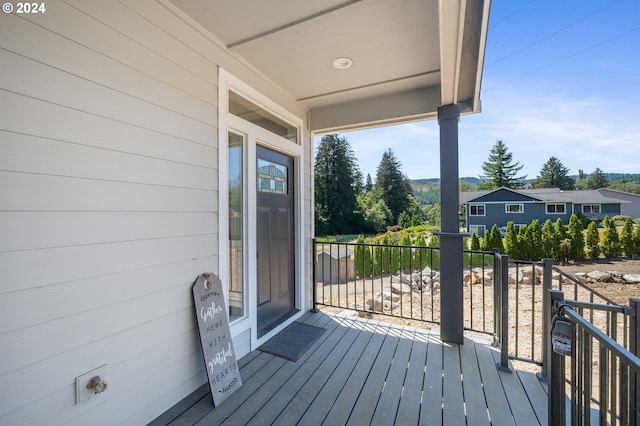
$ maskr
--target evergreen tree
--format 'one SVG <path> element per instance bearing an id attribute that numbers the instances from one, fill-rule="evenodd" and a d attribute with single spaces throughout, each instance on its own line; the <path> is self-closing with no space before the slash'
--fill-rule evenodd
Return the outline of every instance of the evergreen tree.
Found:
<path id="1" fill-rule="evenodd" d="M 568 175 L 569 169 L 563 165 L 561 161 L 553 155 L 543 166 L 534 184 L 536 188 L 559 188 L 563 190 L 572 190 L 575 186 L 575 182 Z"/>
<path id="2" fill-rule="evenodd" d="M 576 177 L 575 185 L 576 189 L 580 190 L 584 190 L 589 189 L 588 186 L 587 176 L 582 169 L 579 169 L 577 179 Z"/>
<path id="3" fill-rule="evenodd" d="M 559 241 L 553 227 L 553 225 L 550 219 L 547 219 L 544 224 L 542 230 L 542 245 L 545 257 L 548 257 L 556 260 L 559 252 Z"/>
<path id="4" fill-rule="evenodd" d="M 494 224 L 489 233 L 485 233 L 482 243 L 482 249 L 485 251 L 492 251 L 497 248 L 500 253 L 504 253 L 505 249 L 502 240 L 501 234 L 499 228 Z"/>
<path id="5" fill-rule="evenodd" d="M 587 189 L 596 189 L 605 188 L 610 184 L 604 172 L 601 169 L 597 168 L 589 176 L 587 179 Z"/>
<path id="6" fill-rule="evenodd" d="M 518 231 L 518 249 L 519 255 L 518 259 L 524 260 L 525 259 L 529 259 L 531 251 L 531 246 L 530 242 L 527 237 L 527 227 L 521 226 Z"/>
<path id="7" fill-rule="evenodd" d="M 621 231 L 620 240 L 622 250 L 625 256 L 631 258 L 636 252 L 636 246 L 633 233 L 633 222 L 629 216 L 625 220 L 623 227 Z"/>
<path id="8" fill-rule="evenodd" d="M 411 254 L 411 248 L 404 248 L 407 246 L 411 246 L 412 242 L 410 236 L 408 232 L 403 232 L 403 237 L 399 244 L 402 246 L 406 246 L 400 249 L 400 269 L 406 272 L 411 270 L 410 269 L 412 261 Z"/>
<path id="9" fill-rule="evenodd" d="M 569 257 L 573 260 L 580 261 L 584 256 L 584 244 L 583 227 L 581 221 L 576 214 L 571 215 L 567 231 L 567 237 L 571 240 Z"/>
<path id="10" fill-rule="evenodd" d="M 537 261 L 543 258 L 544 254 L 542 250 L 542 233 L 538 218 L 531 222 L 531 223 L 527 228 L 525 235 L 529 243 L 530 250 L 529 254 L 528 259 Z"/>
<path id="11" fill-rule="evenodd" d="M 636 223 L 635 232 L 634 230 L 634 235 L 635 249 L 636 253 L 640 253 L 640 223 Z"/>
<path id="12" fill-rule="evenodd" d="M 373 188 L 373 184 L 371 176 L 369 173 L 367 173 L 365 186 L 364 187 L 364 192 L 370 192 Z"/>
<path id="13" fill-rule="evenodd" d="M 555 223 L 554 231 L 559 242 L 567 238 L 566 230 L 560 218 L 558 218 Z"/>
<path id="14" fill-rule="evenodd" d="M 602 224 L 605 229 L 602 242 L 602 252 L 605 257 L 609 259 L 615 258 L 619 256 L 621 251 L 620 246 L 619 237 L 616 226 L 614 220 L 610 220 L 606 215 L 602 223 Z"/>
<path id="15" fill-rule="evenodd" d="M 382 199 L 392 214 L 392 222 L 387 225 L 397 224 L 398 218 L 403 211 L 407 210 L 410 204 L 409 195 L 412 195 L 412 189 L 408 179 L 401 171 L 401 163 L 396 158 L 390 148 L 383 155 L 380 163 L 377 168 L 376 181 L 373 191 L 377 199 Z"/>
<path id="16" fill-rule="evenodd" d="M 360 278 L 369 277 L 372 275 L 373 269 L 372 256 L 371 247 L 367 246 L 363 246 L 357 245 L 355 249 L 355 263 L 356 275 Z M 358 237 L 356 242 L 360 244 L 364 244 L 365 242 L 364 236 L 361 233 Z"/>
<path id="17" fill-rule="evenodd" d="M 521 187 L 524 183 L 526 176 L 517 176 L 518 172 L 525 166 L 517 162 L 512 165 L 513 157 L 505 143 L 501 140 L 497 140 L 491 150 L 487 161 L 483 162 L 481 167 L 485 174 L 479 177 L 485 182 L 483 186 L 487 189 L 495 189 L 500 187 L 513 188 Z"/>
<path id="18" fill-rule="evenodd" d="M 422 270 L 429 265 L 428 251 L 422 248 L 427 246 L 425 236 L 423 233 L 418 233 L 415 237 L 413 242 L 413 246 L 420 248 L 416 249 L 413 254 L 413 266 L 414 270 Z"/>
<path id="19" fill-rule="evenodd" d="M 315 192 L 316 229 L 318 234 L 347 234 L 355 231 L 355 225 L 362 223 L 363 219 L 358 217 L 356 196 L 361 183 L 361 174 L 358 168 L 355 156 L 346 138 L 333 134 L 323 136 L 318 147 L 315 162 L 315 172 L 314 176 Z"/>
<path id="20" fill-rule="evenodd" d="M 588 224 L 586 235 L 585 249 L 587 257 L 591 259 L 597 259 L 600 255 L 600 237 L 596 222 L 593 221 Z"/>
<path id="21" fill-rule="evenodd" d="M 512 259 L 521 259 L 519 247 L 518 242 L 518 238 L 513 221 L 509 221 L 507 224 L 506 231 L 504 239 L 504 248 L 507 255 Z"/>
<path id="22" fill-rule="evenodd" d="M 479 251 L 480 249 L 480 241 L 476 233 L 474 232 L 473 231 L 471 238 L 470 246 L 470 250 Z"/>

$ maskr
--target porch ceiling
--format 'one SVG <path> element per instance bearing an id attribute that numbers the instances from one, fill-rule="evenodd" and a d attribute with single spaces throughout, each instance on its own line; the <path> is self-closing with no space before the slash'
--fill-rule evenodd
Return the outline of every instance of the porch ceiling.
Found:
<path id="1" fill-rule="evenodd" d="M 315 1 L 286 0 L 171 0 L 175 5 L 218 39 L 232 52 L 238 55 L 292 95 L 310 110 L 311 129 L 319 133 L 434 118 L 440 105 L 460 102 L 462 113 L 480 112 L 479 95 L 490 0 L 319 0 Z M 354 62 L 349 69 L 335 69 L 331 63 L 338 57 L 348 57 Z"/>

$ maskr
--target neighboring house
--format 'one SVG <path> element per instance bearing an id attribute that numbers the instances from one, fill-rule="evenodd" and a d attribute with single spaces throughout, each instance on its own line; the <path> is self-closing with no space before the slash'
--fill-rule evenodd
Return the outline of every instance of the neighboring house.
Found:
<path id="1" fill-rule="evenodd" d="M 605 188 L 597 190 L 602 194 L 608 197 L 618 199 L 622 201 L 620 214 L 624 216 L 628 216 L 634 219 L 640 219 L 640 194 L 636 194 Z"/>
<path id="2" fill-rule="evenodd" d="M 0 391 L 0 424 L 145 424 L 207 381 L 190 289 L 199 274 L 210 271 L 221 277 L 237 359 L 258 347 L 311 308 L 313 213 L 313 137 L 321 134 L 437 118 L 441 129 L 442 158 L 457 165 L 458 122 L 464 114 L 478 113 L 490 2 L 485 0 L 329 1 L 299 1 L 121 0 L 117 1 L 49 0 L 34 14 L 0 14 Z M 107 391 L 76 405 L 76 378 L 106 364 Z M 457 320 L 462 338 L 462 288 L 441 297 Z M 448 240 L 458 239 L 457 191 L 442 204 L 444 225 L 449 207 L 455 223 Z M 457 167 L 444 167 L 440 178 L 457 188 Z M 447 259 L 462 259 L 462 251 L 452 244 Z M 452 270 L 451 282 L 462 282 L 462 271 Z"/>
<path id="3" fill-rule="evenodd" d="M 610 217 L 621 214 L 621 206 L 629 202 L 611 196 L 602 190 L 586 190 L 564 191 L 557 188 L 533 189 L 516 190 L 507 188 L 499 188 L 492 191 L 473 191 L 460 193 L 460 203 L 464 206 L 465 216 L 465 221 L 468 232 L 475 233 L 480 237 L 495 224 L 499 227 L 505 227 L 508 222 L 513 222 L 516 227 L 527 226 L 537 218 L 542 226 L 547 219 L 556 222 L 559 218 L 567 225 L 572 214 L 583 213 L 588 219 L 600 221 L 606 216 Z"/>
<path id="4" fill-rule="evenodd" d="M 318 282 L 327 283 L 344 283 L 355 278 L 355 263 L 352 257 L 354 251 L 344 246 L 337 246 L 326 249 L 317 256 L 316 269 L 316 278 Z"/>

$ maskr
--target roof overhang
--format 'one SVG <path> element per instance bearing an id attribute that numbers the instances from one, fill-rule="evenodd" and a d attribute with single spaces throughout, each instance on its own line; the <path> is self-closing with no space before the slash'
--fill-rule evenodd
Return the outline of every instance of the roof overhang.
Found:
<path id="1" fill-rule="evenodd" d="M 463 114 L 480 112 L 480 89 L 489 15 L 490 0 L 280 0 L 274 1 L 252 0 L 171 0 L 173 4 L 219 40 L 226 48 L 290 94 L 310 112 L 310 129 L 318 134 L 436 118 L 438 106 L 458 103 Z M 336 58 L 348 58 L 353 62 L 347 69 L 337 69 L 332 64 Z"/>

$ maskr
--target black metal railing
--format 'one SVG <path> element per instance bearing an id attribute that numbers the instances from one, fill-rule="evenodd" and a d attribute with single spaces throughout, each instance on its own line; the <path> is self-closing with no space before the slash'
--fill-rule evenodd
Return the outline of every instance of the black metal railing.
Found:
<path id="1" fill-rule="evenodd" d="M 547 309 L 553 314 L 570 322 L 571 326 L 569 336 L 563 336 L 564 342 L 570 342 L 569 368 L 566 368 L 566 357 L 552 350 L 550 354 L 549 413 L 549 424 L 565 424 L 569 412 L 572 425 L 577 425 L 597 423 L 603 425 L 640 425 L 640 394 L 637 389 L 640 382 L 640 318 L 639 312 L 640 299 L 631 299 L 628 306 L 621 306 L 564 300 L 564 292 L 557 290 L 549 290 L 550 303 Z M 603 311 L 625 316 L 629 319 L 629 331 L 626 347 L 582 315 L 585 309 L 592 311 Z M 557 331 L 546 336 L 551 348 L 553 336 Z M 566 406 L 568 396 L 570 411 Z"/>
<path id="2" fill-rule="evenodd" d="M 313 240 L 313 252 L 316 260 L 314 274 L 314 304 L 343 309 L 352 309 L 360 312 L 380 314 L 437 324 L 440 320 L 440 252 L 439 247 L 352 243 L 317 242 Z M 493 295 L 489 288 L 493 281 L 492 273 L 494 252 L 464 251 L 464 267 L 465 328 L 494 335 L 494 320 L 488 314 L 493 310 Z"/>

